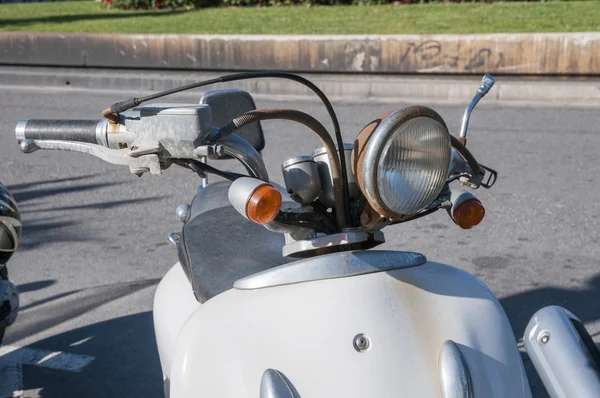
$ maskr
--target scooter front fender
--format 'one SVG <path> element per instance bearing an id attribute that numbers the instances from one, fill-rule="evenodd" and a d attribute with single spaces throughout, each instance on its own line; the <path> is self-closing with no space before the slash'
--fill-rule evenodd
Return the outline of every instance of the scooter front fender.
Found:
<path id="1" fill-rule="evenodd" d="M 191 285 L 184 273 L 180 263 L 176 263 L 167 273 L 160 282 L 155 292 L 153 310 L 153 317 L 155 334 L 163 376 L 167 379 L 169 378 L 173 353 L 174 353 L 178 336 L 185 322 L 190 316 L 201 304 L 195 299 Z"/>
<path id="2" fill-rule="evenodd" d="M 433 262 L 427 262 L 420 266 L 331 279 L 309 281 L 250 290 L 232 289 L 207 301 L 187 320 L 178 338 L 171 368 L 171 398 L 196 397 L 258 397 L 263 375 L 269 369 L 276 369 L 302 397 L 439 397 L 442 391 L 461 391 L 454 383 L 466 382 L 468 397 L 531 397 L 521 359 L 511 327 L 501 305 L 487 287 L 475 277 L 457 268 Z M 328 255 L 322 265 L 336 261 L 335 255 Z M 293 267 L 303 262 L 299 261 L 282 267 Z M 447 361 L 453 354 L 458 361 Z M 448 348 L 447 340 L 457 349 Z"/>

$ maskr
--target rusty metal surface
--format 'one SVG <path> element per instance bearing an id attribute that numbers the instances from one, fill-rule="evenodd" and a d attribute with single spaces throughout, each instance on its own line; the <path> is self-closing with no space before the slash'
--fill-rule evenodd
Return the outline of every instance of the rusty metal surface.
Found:
<path id="1" fill-rule="evenodd" d="M 0 65 L 30 65 L 137 68 L 208 70 L 251 70 L 274 69 L 307 72 L 357 72 L 443 74 L 499 73 L 512 74 L 570 75 L 600 75 L 600 33 L 536 34 L 444 35 L 354 36 L 247 36 L 161 35 L 77 34 L 55 34 L 20 32 L 0 33 Z"/>

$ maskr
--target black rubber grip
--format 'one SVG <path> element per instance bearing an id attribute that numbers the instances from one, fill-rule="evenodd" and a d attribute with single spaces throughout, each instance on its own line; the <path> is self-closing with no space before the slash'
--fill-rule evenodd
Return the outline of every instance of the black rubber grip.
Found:
<path id="1" fill-rule="evenodd" d="M 58 120 L 30 119 L 25 125 L 23 138 L 28 139 L 49 140 L 72 141 L 97 144 L 102 144 L 98 142 L 96 130 L 98 124 L 102 120 Z"/>

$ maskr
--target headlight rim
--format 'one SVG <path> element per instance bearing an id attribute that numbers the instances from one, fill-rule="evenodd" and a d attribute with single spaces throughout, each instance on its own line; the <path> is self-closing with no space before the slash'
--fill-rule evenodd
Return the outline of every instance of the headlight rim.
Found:
<path id="1" fill-rule="evenodd" d="M 437 112 L 430 108 L 416 105 L 396 110 L 380 116 L 364 127 L 356 138 L 353 154 L 353 167 L 356 174 L 358 183 L 370 206 L 381 215 L 392 220 L 401 218 L 407 214 L 400 214 L 388 208 L 379 194 L 377 184 L 378 165 L 385 144 L 396 131 L 399 126 L 415 118 L 426 117 L 433 119 L 442 125 L 448 135 L 449 148 L 450 152 L 450 133 L 444 120 Z M 380 145 L 368 145 L 373 142 L 380 142 Z M 375 122 L 375 127 L 369 128 Z M 362 148 L 359 147 L 362 140 Z"/>

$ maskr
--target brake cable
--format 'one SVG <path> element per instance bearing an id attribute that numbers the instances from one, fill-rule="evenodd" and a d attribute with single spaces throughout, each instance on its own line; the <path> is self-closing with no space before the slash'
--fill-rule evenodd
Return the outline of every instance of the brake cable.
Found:
<path id="1" fill-rule="evenodd" d="M 297 122 L 307 127 L 317 135 L 326 149 L 331 168 L 330 170 L 333 184 L 335 202 L 334 206 L 338 229 L 342 229 L 347 226 L 349 222 L 345 215 L 345 205 L 343 199 L 343 193 L 342 189 L 343 185 L 340 180 L 341 171 L 335 155 L 336 151 L 335 145 L 330 135 L 322 124 L 309 114 L 293 109 L 275 108 L 277 109 L 258 109 L 244 113 L 231 121 L 231 122 L 219 129 L 219 134 L 228 135 L 248 124 L 260 121 L 269 120 L 285 120 Z"/>
<path id="2" fill-rule="evenodd" d="M 193 171 L 197 174 L 202 178 L 204 178 L 203 173 L 210 173 L 228 180 L 230 181 L 234 181 L 239 178 L 246 177 L 250 177 L 247 175 L 231 172 L 222 171 L 207 164 L 196 160 L 190 159 L 173 159 L 172 162 L 178 165 L 189 169 Z"/>
<path id="3" fill-rule="evenodd" d="M 263 71 L 259 72 L 245 72 L 228 75 L 189 84 L 139 98 L 135 97 L 127 100 L 116 102 L 102 112 L 103 116 L 113 123 L 119 124 L 118 114 L 139 105 L 144 102 L 195 88 L 213 84 L 258 78 L 279 78 L 291 80 L 304 85 L 313 91 L 321 100 L 328 112 L 334 128 L 335 137 L 337 142 L 342 178 L 342 188 L 344 212 L 344 216 L 345 220 L 350 220 L 349 190 L 348 183 L 348 175 L 344 150 L 344 144 L 338 119 L 331 103 L 325 94 L 313 83 L 309 80 L 299 75 L 287 72 L 273 71 Z M 341 228 L 347 227 L 342 225 Z"/>

